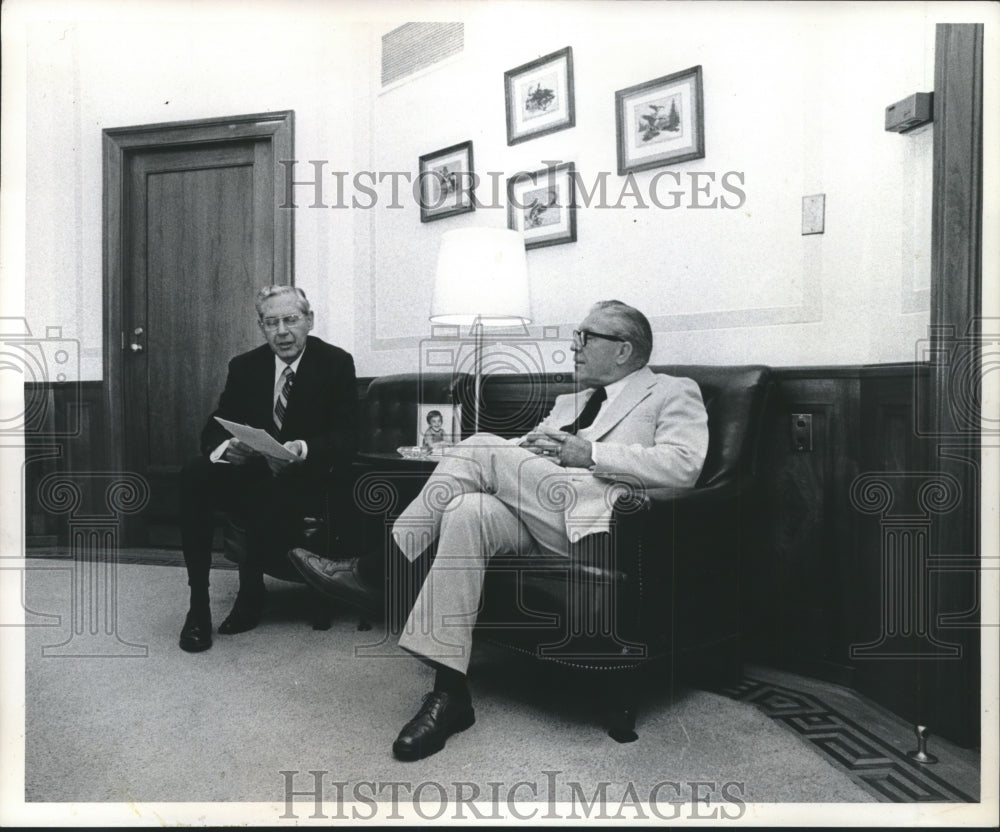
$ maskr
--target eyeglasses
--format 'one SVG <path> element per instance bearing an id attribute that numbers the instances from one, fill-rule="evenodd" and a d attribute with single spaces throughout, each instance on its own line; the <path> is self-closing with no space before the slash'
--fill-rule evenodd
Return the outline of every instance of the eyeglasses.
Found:
<path id="1" fill-rule="evenodd" d="M 304 317 L 299 314 L 293 314 L 280 317 L 268 318 L 263 318 L 260 322 L 262 327 L 268 331 L 276 331 L 279 327 L 281 323 L 285 323 L 286 328 L 291 328 L 298 324 Z"/>
<path id="2" fill-rule="evenodd" d="M 610 341 L 624 343 L 629 339 L 616 335 L 596 332 L 584 329 L 585 330 L 573 330 L 572 335 L 574 344 L 579 348 L 584 348 L 590 338 L 597 338 Z"/>

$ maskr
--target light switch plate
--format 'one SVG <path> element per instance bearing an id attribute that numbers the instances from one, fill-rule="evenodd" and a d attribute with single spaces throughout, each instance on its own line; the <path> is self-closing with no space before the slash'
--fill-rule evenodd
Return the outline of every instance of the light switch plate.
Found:
<path id="1" fill-rule="evenodd" d="M 825 217 L 825 194 L 819 194 L 802 197 L 802 235 L 819 234 L 824 233 Z"/>

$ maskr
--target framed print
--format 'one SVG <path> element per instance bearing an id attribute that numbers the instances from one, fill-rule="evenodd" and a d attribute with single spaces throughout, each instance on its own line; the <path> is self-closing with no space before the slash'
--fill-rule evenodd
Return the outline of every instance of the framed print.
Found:
<path id="1" fill-rule="evenodd" d="M 420 201 L 420 222 L 427 222 L 475 210 L 473 187 L 473 149 L 471 140 L 444 149 L 420 156 L 418 173 Z"/>
<path id="2" fill-rule="evenodd" d="M 526 250 L 576 241 L 575 163 L 564 163 L 530 173 L 522 172 L 507 180 L 508 216 L 508 227 L 523 234 Z"/>
<path id="3" fill-rule="evenodd" d="M 423 454 L 439 453 L 445 449 L 461 441 L 461 404 L 418 404 L 416 439 L 415 445 L 420 447 Z"/>
<path id="4" fill-rule="evenodd" d="M 700 65 L 615 92 L 618 175 L 705 157 L 702 69 Z"/>
<path id="5" fill-rule="evenodd" d="M 547 134 L 575 126 L 574 90 L 572 48 L 568 47 L 508 71 L 504 75 L 506 104 L 507 144 L 512 145 Z"/>

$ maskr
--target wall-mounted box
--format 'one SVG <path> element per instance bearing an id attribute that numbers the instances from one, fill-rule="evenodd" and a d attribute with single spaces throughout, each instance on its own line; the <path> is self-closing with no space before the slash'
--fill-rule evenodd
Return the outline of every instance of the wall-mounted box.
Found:
<path id="1" fill-rule="evenodd" d="M 933 120 L 933 93 L 916 93 L 887 107 L 885 113 L 885 131 L 904 133 Z"/>

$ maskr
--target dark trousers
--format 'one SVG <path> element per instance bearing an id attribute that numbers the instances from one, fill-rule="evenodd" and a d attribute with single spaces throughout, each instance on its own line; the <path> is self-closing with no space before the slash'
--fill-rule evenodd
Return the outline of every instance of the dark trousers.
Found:
<path id="1" fill-rule="evenodd" d="M 190 587 L 208 587 L 216 510 L 221 510 L 231 515 L 236 523 L 246 531 L 248 540 L 248 568 L 268 573 L 270 564 L 285 565 L 287 554 L 306 514 L 316 514 L 323 501 L 322 484 L 301 470 L 288 470 L 277 476 L 272 475 L 264 462 L 240 465 L 213 462 L 202 455 L 189 461 L 181 470 L 180 490 L 182 545 Z"/>

